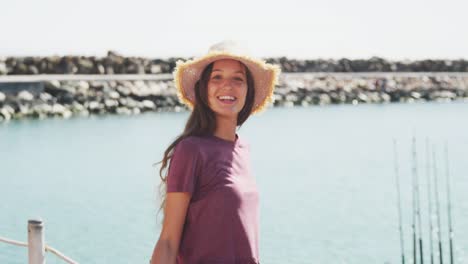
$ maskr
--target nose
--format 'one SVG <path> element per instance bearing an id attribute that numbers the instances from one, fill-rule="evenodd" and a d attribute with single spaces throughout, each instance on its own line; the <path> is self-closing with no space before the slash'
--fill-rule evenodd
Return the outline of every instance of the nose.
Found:
<path id="1" fill-rule="evenodd" d="M 222 82 L 222 86 L 220 86 L 224 89 L 232 89 L 233 87 L 232 81 L 227 79 Z"/>

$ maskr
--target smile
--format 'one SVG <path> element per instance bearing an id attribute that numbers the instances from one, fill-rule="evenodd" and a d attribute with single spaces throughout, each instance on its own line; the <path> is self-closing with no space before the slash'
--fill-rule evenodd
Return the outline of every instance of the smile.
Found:
<path id="1" fill-rule="evenodd" d="M 237 98 L 233 96 L 218 96 L 217 99 L 224 103 L 231 104 L 237 100 Z"/>

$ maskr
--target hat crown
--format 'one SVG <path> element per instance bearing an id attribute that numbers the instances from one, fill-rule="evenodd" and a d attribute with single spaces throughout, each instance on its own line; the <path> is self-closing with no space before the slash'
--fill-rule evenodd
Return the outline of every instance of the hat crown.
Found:
<path id="1" fill-rule="evenodd" d="M 208 53 L 221 53 L 219 52 L 235 54 L 249 55 L 248 49 L 237 42 L 232 40 L 226 40 L 215 44 L 210 47 Z"/>

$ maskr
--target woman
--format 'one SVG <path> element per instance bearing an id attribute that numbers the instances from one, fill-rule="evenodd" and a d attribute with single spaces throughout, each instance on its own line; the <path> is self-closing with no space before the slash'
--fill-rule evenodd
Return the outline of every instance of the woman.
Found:
<path id="1" fill-rule="evenodd" d="M 244 123 L 251 114 L 262 111 L 272 99 L 273 91 L 280 71 L 277 66 L 246 56 L 234 42 L 222 42 L 211 47 L 208 54 L 197 59 L 185 62 L 178 62 L 173 75 L 179 98 L 183 102 L 192 110 L 184 131 L 165 151 L 160 172 L 162 181 L 166 186 L 166 197 L 160 208 L 164 208 L 164 217 L 162 230 L 153 252 L 151 264 L 169 264 L 259 263 L 258 243 L 259 201 L 255 181 L 250 171 L 248 144 L 236 134 L 236 128 Z M 169 163 L 166 177 L 161 176 Z"/>

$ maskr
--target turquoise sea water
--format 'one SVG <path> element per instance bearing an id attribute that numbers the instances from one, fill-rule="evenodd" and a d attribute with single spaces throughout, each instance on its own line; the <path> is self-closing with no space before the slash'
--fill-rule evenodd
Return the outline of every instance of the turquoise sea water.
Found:
<path id="1" fill-rule="evenodd" d="M 439 161 L 443 160 L 441 148 L 444 140 L 448 140 L 451 165 L 455 254 L 459 264 L 468 261 L 468 103 L 438 103 L 312 107 L 304 108 L 276 108 L 251 118 L 237 133 L 250 142 L 253 168 L 260 194 L 261 213 L 260 256 L 263 263 L 400 263 L 400 251 L 393 167 L 392 137 L 399 142 L 406 261 L 411 256 L 411 181 L 410 145 L 413 134 L 417 138 L 421 184 L 421 202 L 425 253 L 429 252 L 428 241 L 427 186 L 424 164 L 425 147 L 424 142 L 428 136 L 438 148 Z M 54 247 L 81 263 L 147 263 L 159 234 L 160 225 L 156 218 L 159 177 L 151 164 L 160 159 L 164 149 L 183 127 L 188 113 L 150 113 L 138 116 L 111 116 L 87 118 L 28 120 L 0 123 L 0 236 L 22 241 L 27 241 L 27 219 L 41 217 L 45 222 L 46 243 Z M 27 263 L 27 249 L 0 243 L 0 263 Z M 439 180 L 440 188 L 444 257 L 448 260 L 445 179 L 441 173 Z M 47 263 L 64 263 L 53 255 L 47 252 Z M 439 162 L 439 168 L 443 169 L 444 163 Z"/>

